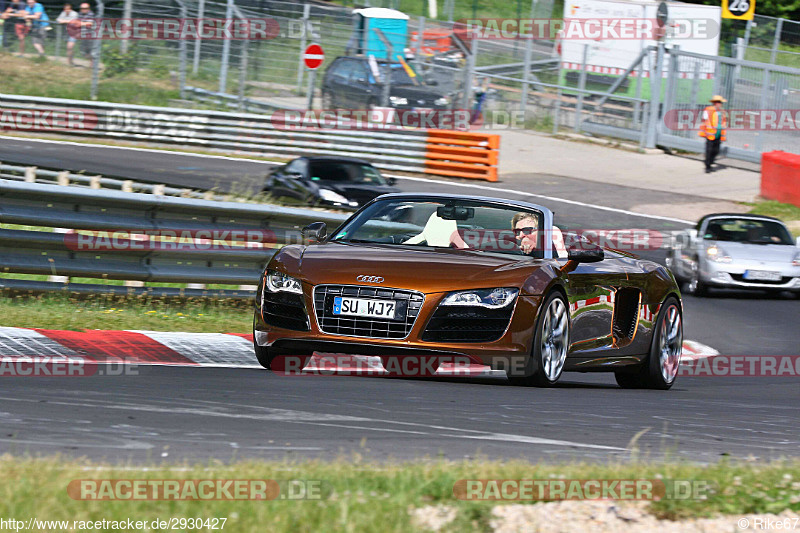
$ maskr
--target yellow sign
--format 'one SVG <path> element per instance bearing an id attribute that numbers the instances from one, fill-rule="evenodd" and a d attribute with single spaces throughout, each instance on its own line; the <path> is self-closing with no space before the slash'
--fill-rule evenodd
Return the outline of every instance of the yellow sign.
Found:
<path id="1" fill-rule="evenodd" d="M 756 0 L 722 0 L 722 18 L 744 20 L 752 20 L 754 16 Z"/>

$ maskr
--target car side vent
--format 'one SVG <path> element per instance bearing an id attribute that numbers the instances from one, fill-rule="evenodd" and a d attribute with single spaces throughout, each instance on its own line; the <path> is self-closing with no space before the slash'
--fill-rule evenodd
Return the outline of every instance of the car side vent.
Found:
<path id="1" fill-rule="evenodd" d="M 613 334 L 616 339 L 621 339 L 632 340 L 635 334 L 641 296 L 641 290 L 632 288 L 624 288 L 617 290 L 615 296 L 615 300 L 613 322 Z"/>

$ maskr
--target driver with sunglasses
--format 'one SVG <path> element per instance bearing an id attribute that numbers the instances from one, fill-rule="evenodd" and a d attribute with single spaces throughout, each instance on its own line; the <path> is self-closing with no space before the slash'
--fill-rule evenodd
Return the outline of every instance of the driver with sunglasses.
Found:
<path id="1" fill-rule="evenodd" d="M 538 231 L 538 219 L 534 214 L 523 212 L 518 212 L 512 219 L 512 228 L 514 232 L 517 243 L 521 250 L 525 254 L 530 254 L 537 249 Z"/>

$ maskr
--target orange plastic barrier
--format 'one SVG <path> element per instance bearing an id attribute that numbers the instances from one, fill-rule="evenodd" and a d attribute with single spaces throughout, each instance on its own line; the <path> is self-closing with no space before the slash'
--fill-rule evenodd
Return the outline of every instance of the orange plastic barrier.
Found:
<path id="1" fill-rule="evenodd" d="M 487 180 L 493 182 L 498 180 L 497 167 L 499 160 L 499 149 L 500 137 L 496 134 L 473 133 L 452 130 L 428 130 L 426 160 L 426 173 L 444 176 Z"/>
<path id="2" fill-rule="evenodd" d="M 788 203 L 800 206 L 800 155 L 778 151 L 762 153 L 761 168 L 761 196 L 767 199 Z"/>

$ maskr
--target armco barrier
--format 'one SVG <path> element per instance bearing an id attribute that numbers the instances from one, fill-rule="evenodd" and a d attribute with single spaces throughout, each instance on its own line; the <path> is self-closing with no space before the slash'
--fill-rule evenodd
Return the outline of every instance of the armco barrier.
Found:
<path id="1" fill-rule="evenodd" d="M 761 196 L 768 199 L 800 206 L 800 155 L 778 151 L 773 151 L 762 154 L 761 171 Z"/>
<path id="2" fill-rule="evenodd" d="M 313 221 L 326 222 L 332 230 L 347 218 L 344 214 L 317 210 L 288 208 L 272 205 L 214 201 L 21 182 L 0 179 L 0 222 L 38 227 L 89 230 L 163 231 L 226 231 L 239 230 L 245 241 L 228 246 L 201 250 L 183 247 L 148 249 L 126 245 L 125 237 L 118 238 L 111 249 L 85 249 L 69 245 L 64 233 L 35 230 L 0 229 L 0 273 L 27 274 L 157 282 L 239 284 L 256 285 L 260 274 L 277 247 L 289 241 L 297 242 L 301 228 Z M 10 279 L 0 281 L 0 288 L 42 290 L 48 285 Z M 178 289 L 184 295 L 218 295 L 222 297 L 241 297 L 241 292 L 216 293 L 212 291 Z M 100 285 L 83 285 L 75 288 L 79 292 L 131 291 Z M 63 289 L 64 284 L 52 283 L 52 290 Z"/>
<path id="3" fill-rule="evenodd" d="M 0 132 L 11 129 L 48 133 L 76 135 L 92 138 L 151 142 L 196 148 L 288 158 L 305 155 L 334 155 L 356 157 L 367 160 L 384 170 L 497 180 L 496 153 L 498 146 L 500 137 L 446 130 L 394 130 L 381 127 L 374 129 L 315 129 L 274 120 L 271 113 L 256 114 L 133 105 L 0 94 Z M 462 148 L 462 152 L 441 150 L 441 146 Z M 55 116 L 70 118 L 56 121 Z M 32 123 L 33 127 L 26 127 L 25 121 Z M 22 120 L 12 120 L 23 115 Z"/>
<path id="4" fill-rule="evenodd" d="M 428 130 L 427 142 L 426 163 L 425 167 L 428 173 L 446 176 L 497 181 L 497 168 L 499 157 L 499 135 L 453 131 L 449 130 Z"/>

